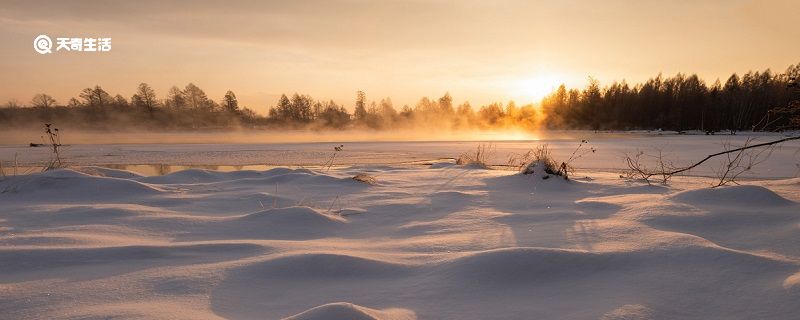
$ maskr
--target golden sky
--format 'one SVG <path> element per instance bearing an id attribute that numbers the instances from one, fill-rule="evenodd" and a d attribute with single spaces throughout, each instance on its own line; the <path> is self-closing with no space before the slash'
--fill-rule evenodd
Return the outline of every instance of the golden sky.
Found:
<path id="1" fill-rule="evenodd" d="M 217 101 L 229 90 L 235 91 L 241 103 L 263 113 L 283 93 L 308 93 L 318 99 L 331 98 L 351 109 L 356 90 L 365 90 L 369 99 L 392 98 L 396 106 L 415 103 L 421 96 L 438 97 L 448 90 L 458 103 L 468 99 L 474 106 L 496 101 L 531 102 L 562 82 L 570 86 L 583 86 L 590 75 L 604 83 L 625 79 L 632 84 L 662 72 L 668 76 L 679 72 L 696 73 L 710 82 L 737 72 L 770 68 L 779 72 L 800 61 L 800 1 L 717 1 L 571 1 L 436 1 L 170 1 L 0 1 L 0 103 L 14 98 L 26 105 L 36 92 L 49 93 L 63 104 L 83 88 L 99 84 L 111 93 L 131 97 L 138 83 L 147 81 L 162 98 L 173 84 L 182 87 L 192 81 Z M 42 56 L 33 50 L 33 39 L 40 34 L 56 37 L 112 37 L 112 52 L 58 52 Z"/>

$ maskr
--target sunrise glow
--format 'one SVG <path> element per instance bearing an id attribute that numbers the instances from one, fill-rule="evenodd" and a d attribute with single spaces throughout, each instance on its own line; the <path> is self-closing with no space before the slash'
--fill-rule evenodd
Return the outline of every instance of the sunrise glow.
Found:
<path id="1" fill-rule="evenodd" d="M 537 103 L 564 82 L 564 76 L 557 73 L 539 73 L 532 76 L 514 80 L 510 86 L 510 95 L 522 103 Z"/>

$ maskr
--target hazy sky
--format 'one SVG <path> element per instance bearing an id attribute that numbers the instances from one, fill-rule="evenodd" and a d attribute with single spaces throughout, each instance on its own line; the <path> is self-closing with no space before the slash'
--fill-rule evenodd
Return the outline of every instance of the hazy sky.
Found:
<path id="1" fill-rule="evenodd" d="M 86 87 L 99 84 L 111 93 L 131 97 L 138 83 L 147 81 L 162 98 L 173 84 L 182 87 L 192 81 L 217 101 L 230 89 L 238 95 L 241 103 L 262 112 L 275 103 L 280 93 L 305 92 L 319 99 L 331 98 L 351 109 L 356 90 L 364 90 L 370 100 L 390 96 L 398 107 L 416 102 L 421 96 L 438 97 L 448 90 L 458 103 L 467 99 L 474 105 L 513 99 L 522 104 L 536 98 L 562 81 L 569 86 L 583 86 L 589 74 L 605 83 L 617 79 L 636 83 L 659 73 L 695 72 L 710 82 L 733 73 L 770 68 L 779 72 L 800 61 L 800 1 L 553 1 L 102 1 L 0 1 L 0 103 L 15 98 L 26 105 L 36 92 L 47 92 L 63 103 Z M 62 52 L 42 56 L 33 50 L 33 39 L 40 34 L 56 37 L 112 37 L 112 52 Z"/>

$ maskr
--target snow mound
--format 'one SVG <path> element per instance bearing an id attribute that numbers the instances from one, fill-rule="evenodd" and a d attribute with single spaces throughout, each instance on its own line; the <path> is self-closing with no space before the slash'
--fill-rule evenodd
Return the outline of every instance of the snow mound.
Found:
<path id="1" fill-rule="evenodd" d="M 487 170 L 491 169 L 485 164 L 480 162 L 470 162 L 459 166 L 463 169 L 474 170 Z"/>
<path id="2" fill-rule="evenodd" d="M 662 250 L 616 251 L 599 253 L 580 250 L 533 247 L 520 247 L 486 250 L 464 255 L 458 258 L 447 261 L 438 266 L 436 274 L 458 281 L 480 282 L 492 286 L 511 286 L 554 281 L 564 281 L 601 274 L 608 275 L 618 273 L 624 274 L 655 265 L 664 266 L 689 266 L 704 268 L 720 263 L 741 268 L 771 268 L 775 270 L 785 270 L 794 266 L 793 262 L 773 257 L 760 256 L 714 246 L 705 247 L 699 246 L 688 246 Z M 701 257 L 712 261 L 703 261 Z"/>
<path id="3" fill-rule="evenodd" d="M 306 187 L 312 186 L 316 187 L 329 186 L 337 187 L 365 185 L 348 178 L 340 178 L 304 169 L 275 168 L 264 171 L 246 170 L 227 172 L 199 169 L 188 169 L 160 176 L 145 177 L 133 179 L 137 181 L 152 184 L 175 185 L 206 184 L 225 189 L 242 189 L 265 186 L 273 186 L 270 190 L 279 185 L 281 190 L 285 190 L 288 184 Z"/>
<path id="4" fill-rule="evenodd" d="M 444 202 L 448 202 L 448 204 L 456 203 L 460 201 L 469 201 L 480 197 L 469 193 L 458 191 L 440 191 L 438 192 L 434 192 L 428 196 L 433 200 Z"/>
<path id="5" fill-rule="evenodd" d="M 218 186 L 226 185 L 231 185 L 236 187 L 269 185 L 272 186 L 277 185 L 281 186 L 290 185 L 315 186 L 333 186 L 337 187 L 350 186 L 366 186 L 368 185 L 351 179 L 353 177 L 341 178 L 315 172 L 305 169 L 291 169 L 287 172 L 273 172 L 273 169 L 260 176 L 243 178 L 239 179 L 223 181 L 219 181 Z"/>
<path id="6" fill-rule="evenodd" d="M 220 254 L 243 256 L 258 252 L 264 248 L 256 244 L 243 243 L 205 243 L 201 244 L 179 245 L 135 245 L 108 247 L 58 248 L 0 250 L 0 261 L 5 261 L 0 266 L 0 272 L 5 273 L 29 271 L 40 269 L 49 269 L 72 266 L 83 266 L 115 262 L 128 262 L 150 260 L 150 261 L 170 259 L 188 259 L 193 258 L 212 261 L 218 259 Z"/>
<path id="7" fill-rule="evenodd" d="M 345 302 L 339 302 L 322 305 L 308 310 L 296 315 L 283 319 L 286 320 L 412 320 L 417 318 L 412 311 L 401 309 L 376 310 Z"/>
<path id="8" fill-rule="evenodd" d="M 600 320 L 646 320 L 653 319 L 653 310 L 643 305 L 635 304 L 628 304 L 630 305 L 625 305 L 610 312 L 605 314 Z"/>
<path id="9" fill-rule="evenodd" d="M 434 169 L 451 168 L 456 166 L 457 165 L 453 162 L 434 162 L 436 163 L 432 163 L 429 167 L 430 169 Z"/>
<path id="10" fill-rule="evenodd" d="M 292 169 L 281 168 L 279 169 L 274 169 L 261 172 L 253 170 L 243 170 L 228 172 L 200 169 L 188 169 L 175 172 L 164 175 L 156 176 L 144 177 L 137 179 L 138 181 L 159 184 L 180 184 L 203 183 L 215 182 L 251 178 L 281 174 Z"/>
<path id="11" fill-rule="evenodd" d="M 439 169 L 402 165 L 377 171 L 382 184 L 373 188 L 350 179 L 359 169 L 332 169 L 330 173 L 291 169 L 233 172 L 190 170 L 159 178 L 141 177 L 126 178 L 123 171 L 80 172 L 66 169 L 0 180 L 0 276 L 4 293 L 0 314 L 9 319 L 74 317 L 131 318 L 322 319 L 515 319 L 519 318 L 620 319 L 784 319 L 800 312 L 799 205 L 792 201 L 797 195 L 793 185 L 764 184 L 760 186 L 693 190 L 701 181 L 678 179 L 669 187 L 644 186 L 618 179 L 614 173 L 600 173 L 590 182 L 543 178 L 506 171 L 472 171 L 458 167 Z"/>
<path id="12" fill-rule="evenodd" d="M 57 210 L 47 216 L 47 220 L 54 223 L 78 223 L 89 224 L 123 218 L 128 218 L 146 215 L 140 211 L 117 207 L 99 208 L 87 205 L 79 205 L 72 207 L 64 207 Z"/>
<path id="13" fill-rule="evenodd" d="M 307 207 L 298 206 L 292 207 L 271 209 L 248 214 L 237 218 L 238 221 L 247 222 L 248 224 L 271 225 L 276 225 L 284 227 L 296 226 L 306 228 L 323 227 L 347 222 L 344 218 L 328 214 L 321 213 L 311 208 Z"/>
<path id="14" fill-rule="evenodd" d="M 534 189 L 538 192 L 556 193 L 571 192 L 580 192 L 587 191 L 587 188 L 592 186 L 592 183 L 569 180 L 565 180 L 561 177 L 550 175 L 550 178 L 544 180 L 541 176 L 533 174 L 514 174 L 489 178 L 485 180 L 490 192 L 500 194 L 509 198 L 505 201 L 516 202 L 520 202 L 519 197 L 524 197 L 530 194 Z"/>
<path id="15" fill-rule="evenodd" d="M 543 179 L 547 179 L 557 177 L 559 177 L 553 173 L 553 168 L 549 167 L 546 162 L 540 160 L 532 161 L 521 168 L 520 173 L 525 175 L 529 175 Z"/>
<path id="16" fill-rule="evenodd" d="M 160 194 L 163 190 L 137 181 L 108 177 L 100 177 L 82 173 L 69 169 L 59 169 L 35 174 L 16 176 L 0 181 L 0 198 L 4 195 L 20 199 L 28 197 L 33 197 L 43 202 L 52 201 L 94 201 L 121 198 L 128 199 L 139 196 L 148 196 Z"/>
<path id="17" fill-rule="evenodd" d="M 113 169 L 104 167 L 92 166 L 86 166 L 82 167 L 79 167 L 74 170 L 85 174 L 102 177 L 109 177 L 114 178 L 127 179 L 142 178 L 143 176 L 137 173 L 131 171 L 125 170 Z"/>
<path id="18" fill-rule="evenodd" d="M 795 203 L 762 186 L 748 185 L 740 185 L 715 188 L 699 189 L 681 192 L 674 195 L 670 198 L 677 201 L 697 205 L 712 206 L 716 205 L 733 206 L 766 207 L 781 206 Z"/>
<path id="19" fill-rule="evenodd" d="M 264 239 L 311 239 L 332 236 L 341 231 L 349 223 L 345 218 L 335 215 L 322 213 L 308 207 L 288 207 L 265 210 L 229 219 L 226 223 L 215 229 L 217 234 L 224 234 L 230 236 L 239 236 Z"/>
<path id="20" fill-rule="evenodd" d="M 784 282 L 783 283 L 783 287 L 786 289 L 800 289 L 800 272 L 798 272 L 786 278 Z"/>
<path id="21" fill-rule="evenodd" d="M 412 270 L 411 266 L 380 260 L 342 254 L 316 253 L 298 254 L 288 255 L 254 264 L 246 268 L 244 272 L 250 279 L 266 277 L 311 279 L 313 278 L 330 279 L 354 278 L 361 279 L 368 277 L 381 277 L 381 278 L 402 276 Z"/>
<path id="22" fill-rule="evenodd" d="M 343 181 L 353 182 L 353 179 L 342 179 L 318 173 L 305 169 L 299 169 L 289 172 L 270 176 L 263 181 L 273 183 L 279 183 L 302 182 L 306 183 L 311 182 L 339 182 Z"/>
<path id="23" fill-rule="evenodd" d="M 581 200 L 575 202 L 576 207 L 581 210 L 585 212 L 598 213 L 614 213 L 623 208 L 619 205 L 615 204 L 601 201 L 587 200 Z"/>
<path id="24" fill-rule="evenodd" d="M 551 280 L 570 277 L 583 274 L 589 274 L 603 270 L 612 270 L 630 264 L 629 258 L 634 259 L 633 255 L 598 254 L 579 250 L 526 247 L 508 248 L 483 251 L 463 256 L 440 266 L 444 271 L 460 278 L 467 278 L 471 281 L 485 281 L 489 283 L 524 283 L 520 280 Z"/>

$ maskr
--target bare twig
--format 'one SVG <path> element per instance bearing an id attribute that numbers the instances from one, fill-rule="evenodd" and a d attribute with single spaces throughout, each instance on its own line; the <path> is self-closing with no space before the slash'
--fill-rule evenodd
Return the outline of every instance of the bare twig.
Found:
<path id="1" fill-rule="evenodd" d="M 752 149 L 743 148 L 749 145 L 752 139 L 748 138 L 743 147 L 737 152 L 726 154 L 727 161 L 723 163 L 717 174 L 718 181 L 712 186 L 715 187 L 722 186 L 731 183 L 738 185 L 737 178 L 744 173 L 749 171 L 757 165 L 767 160 L 774 150 L 774 145 L 771 145 L 754 153 Z M 729 149 L 730 144 L 726 144 L 726 149 Z M 767 155 L 763 155 L 766 151 Z"/>
<path id="2" fill-rule="evenodd" d="M 662 149 L 656 147 L 656 154 L 654 155 L 638 151 L 635 156 L 626 155 L 625 161 L 629 169 L 626 173 L 627 178 L 632 179 L 638 179 L 645 180 L 649 185 L 650 179 L 654 176 L 660 176 L 661 184 L 667 184 L 672 175 L 668 172 L 676 169 L 675 165 L 670 161 L 665 160 L 664 154 Z M 654 169 L 647 167 L 642 158 L 653 158 L 656 164 L 656 169 Z"/>

